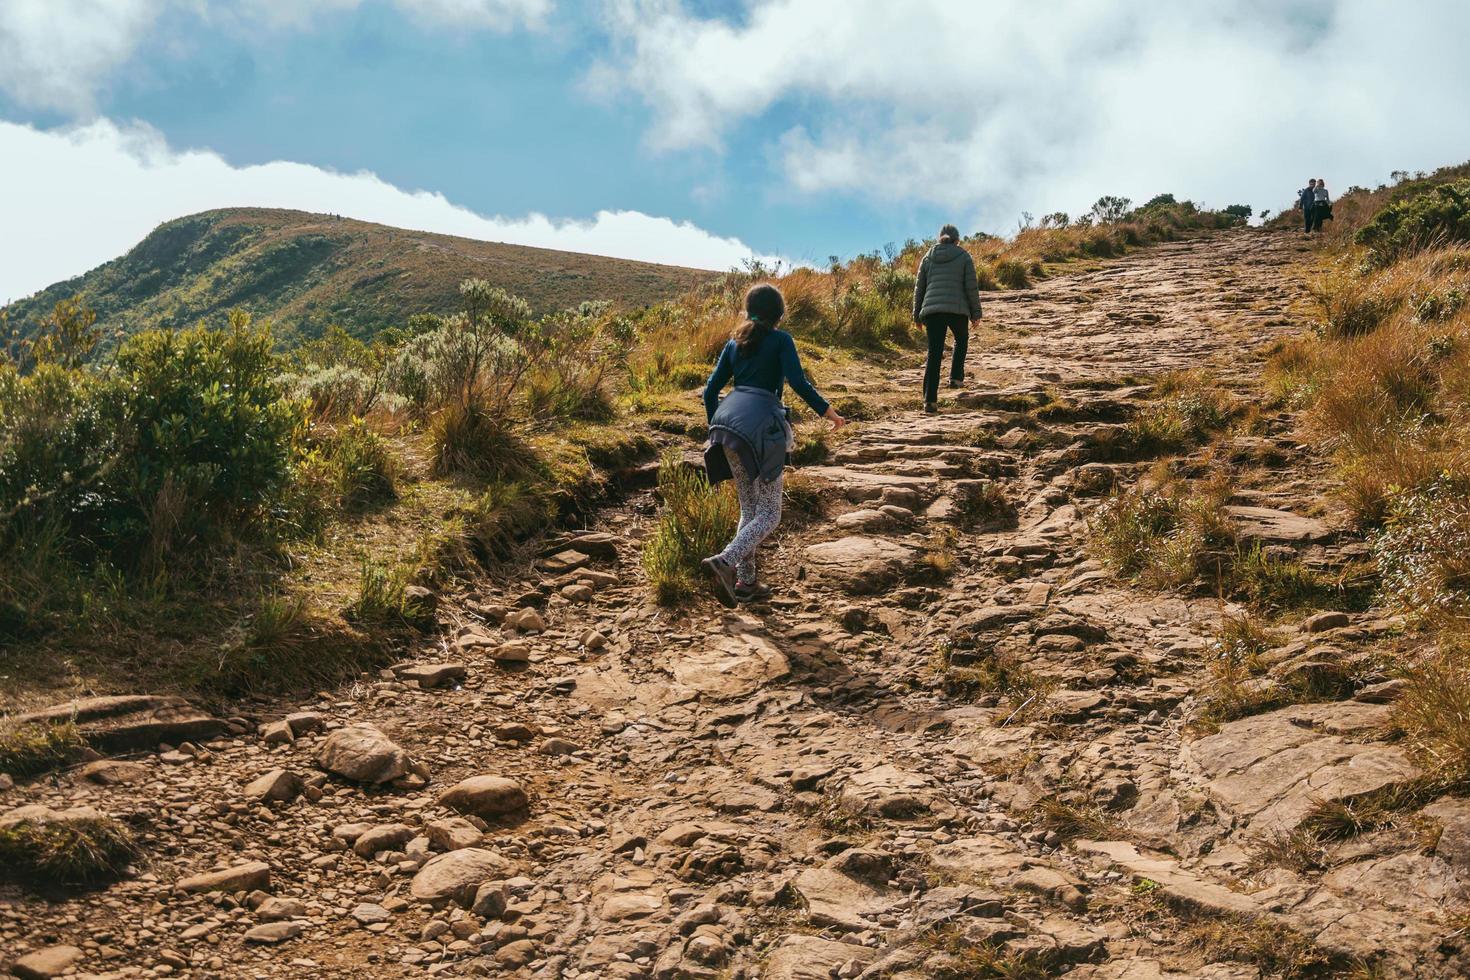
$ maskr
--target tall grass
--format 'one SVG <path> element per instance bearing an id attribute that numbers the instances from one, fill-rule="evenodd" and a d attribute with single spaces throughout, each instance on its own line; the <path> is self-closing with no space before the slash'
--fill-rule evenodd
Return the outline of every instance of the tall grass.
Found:
<path id="1" fill-rule="evenodd" d="M 662 504 L 660 520 L 654 532 L 645 544 L 642 559 L 649 584 L 660 603 L 673 604 L 686 600 L 692 593 L 702 560 L 721 551 L 733 536 L 739 520 L 739 507 L 731 483 L 711 488 L 701 471 L 682 463 L 677 453 L 671 451 L 665 455 L 660 465 L 658 491 Z"/>

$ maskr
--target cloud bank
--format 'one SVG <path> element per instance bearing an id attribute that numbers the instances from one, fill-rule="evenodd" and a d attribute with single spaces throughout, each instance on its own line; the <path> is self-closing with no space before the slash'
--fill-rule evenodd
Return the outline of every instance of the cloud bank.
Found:
<path id="1" fill-rule="evenodd" d="M 737 134 L 743 151 L 763 141 L 790 195 L 854 194 L 875 203 L 931 204 L 1003 230 L 1024 207 L 1038 213 L 1085 208 L 1103 192 L 1142 198 L 1167 190 L 1221 205 L 1281 206 L 1307 176 L 1325 176 L 1333 188 L 1382 179 L 1391 170 L 1460 162 L 1470 146 L 1470 79 L 1461 54 L 1470 29 L 1470 5 L 1457 0 L 1241 0 L 1228 4 L 1185 4 L 1167 0 L 960 3 L 949 0 L 747 0 L 735 17 L 700 15 L 680 0 L 607 0 L 606 23 L 614 45 L 595 75 L 636 95 L 654 112 L 649 144 L 665 151 L 723 147 Z"/>
<path id="2" fill-rule="evenodd" d="M 21 298 L 60 280 L 75 276 L 128 250 L 162 221 L 207 209 L 240 206 L 278 207 L 330 213 L 414 230 L 724 271 L 753 256 L 753 251 L 737 239 L 720 237 L 691 224 L 631 211 L 601 211 L 588 221 L 561 220 L 534 213 L 521 218 L 487 217 L 452 203 L 439 193 L 401 190 L 368 172 L 345 174 L 291 161 L 236 168 L 212 151 L 174 151 L 156 132 L 143 125 L 120 126 L 106 119 L 67 130 L 51 132 L 0 120 L 0 159 L 6 160 L 6 179 L 0 183 L 0 213 L 11 232 L 0 237 L 0 303 Z"/>

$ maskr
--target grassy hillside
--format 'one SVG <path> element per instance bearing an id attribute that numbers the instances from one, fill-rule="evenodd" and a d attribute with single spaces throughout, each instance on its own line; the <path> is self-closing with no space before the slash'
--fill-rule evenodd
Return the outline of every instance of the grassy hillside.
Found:
<path id="1" fill-rule="evenodd" d="M 235 308 L 274 322 L 284 341 L 320 336 L 333 323 L 362 338 L 405 321 L 411 313 L 447 313 L 459 308 L 458 283 L 477 277 L 524 298 L 537 313 L 550 313 L 591 300 L 611 300 L 628 309 L 668 300 L 714 277 L 707 271 L 416 232 L 328 215 L 272 209 L 226 209 L 186 216 L 163 224 L 128 253 L 77 278 L 54 285 L 7 308 L 12 326 L 29 335 L 59 300 L 78 295 L 106 328 L 131 334 L 147 327 L 184 327 Z"/>
<path id="2" fill-rule="evenodd" d="M 455 282 L 444 248 L 488 256 L 507 248 L 378 228 L 307 215 L 235 212 L 176 221 L 49 308 L 35 336 L 0 349 L 0 710 L 67 690 L 177 690 L 221 696 L 330 682 L 391 657 L 421 630 L 434 630 L 433 597 L 473 589 L 478 577 L 518 563 L 548 530 L 577 523 L 634 467 L 666 448 L 693 448 L 705 430 L 698 389 L 736 322 L 746 288 L 772 271 L 755 267 L 704 281 L 699 273 L 608 261 L 627 284 L 616 300 L 543 314 L 484 275 Z M 868 399 L 896 363 L 913 363 L 923 340 L 909 318 L 914 271 L 928 243 L 910 242 L 900 249 L 778 276 L 808 372 L 852 419 L 876 418 L 894 405 Z M 1147 245 L 1235 223 L 1234 218 L 1179 201 L 1074 223 L 1059 215 L 1008 240 L 984 236 L 966 240 L 983 289 L 1024 290 L 1037 279 Z M 280 337 L 282 310 L 302 308 L 315 293 L 281 270 L 299 265 L 337 283 L 371 278 L 343 256 L 372 245 L 395 278 L 320 293 L 396 311 L 367 342 L 330 329 L 317 339 Z M 166 281 L 206 286 L 212 302 L 245 308 L 207 316 L 202 302 L 166 321 L 190 327 L 133 331 L 105 357 L 96 356 L 126 312 L 158 303 Z M 698 287 L 646 307 L 641 268 L 690 277 Z M 820 461 L 828 451 L 824 428 L 799 406 L 799 462 Z M 662 598 L 687 592 L 689 549 L 664 550 L 674 560 L 657 571 Z M 399 255 L 437 257 L 433 295 Z M 273 324 L 245 312 L 259 296 L 274 296 Z M 572 296 L 540 302 L 565 308 Z"/>

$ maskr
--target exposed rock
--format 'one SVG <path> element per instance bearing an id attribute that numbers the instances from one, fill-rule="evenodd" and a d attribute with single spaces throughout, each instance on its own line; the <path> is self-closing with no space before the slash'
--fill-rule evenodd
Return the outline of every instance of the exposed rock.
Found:
<path id="1" fill-rule="evenodd" d="M 356 724 L 338 729 L 327 736 L 318 754 L 318 762 L 326 770 L 350 780 L 368 783 L 384 783 L 408 774 L 413 766 L 406 752 L 375 727 L 364 724 Z"/>
<path id="2" fill-rule="evenodd" d="M 361 833 L 352 844 L 353 851 L 361 857 L 370 858 L 381 852 L 399 849 L 415 836 L 414 829 L 402 823 L 392 823 L 375 826 Z"/>
<path id="3" fill-rule="evenodd" d="M 226 725 L 223 720 L 209 716 L 181 697 L 153 695 L 121 695 L 89 698 L 60 704 L 41 710 L 12 716 L 8 721 L 13 725 L 74 723 L 87 742 L 102 751 L 112 753 L 153 747 L 162 742 L 203 741 L 224 733 Z"/>
<path id="4" fill-rule="evenodd" d="M 298 774 L 282 769 L 274 769 L 260 776 L 248 783 L 243 790 L 243 795 L 248 799 L 263 801 L 281 802 L 290 801 L 300 794 L 304 788 L 304 781 Z"/>
<path id="5" fill-rule="evenodd" d="M 463 848 L 431 858 L 415 876 L 410 887 L 411 896 L 418 901 L 435 904 L 451 901 L 462 905 L 471 904 L 479 887 L 489 881 L 506 878 L 511 869 L 511 863 L 496 852 L 480 848 Z"/>
<path id="6" fill-rule="evenodd" d="M 416 682 L 421 689 L 431 689 L 450 686 L 466 677 L 467 669 L 464 664 L 453 662 L 441 662 L 425 664 L 402 665 L 393 669 L 400 680 Z"/>
<path id="7" fill-rule="evenodd" d="M 494 819 L 524 810 L 529 805 L 529 798 L 520 784 L 507 778 L 491 775 L 479 775 L 463 780 L 439 796 L 439 804 L 464 813 L 469 813 L 487 819 Z"/>
<path id="8" fill-rule="evenodd" d="M 32 952 L 21 957 L 12 964 L 10 972 L 23 980 L 50 980 L 65 973 L 80 962 L 84 954 L 80 948 L 70 945 L 56 945 Z"/>
<path id="9" fill-rule="evenodd" d="M 878 951 L 872 948 L 805 935 L 787 935 L 772 951 L 766 961 L 762 980 L 828 980 L 848 966 L 865 967 L 877 959 Z M 855 971 L 843 975 L 856 976 Z"/>
<path id="10" fill-rule="evenodd" d="M 833 541 L 809 546 L 804 553 L 815 575 L 852 594 L 872 594 L 886 589 L 901 577 L 915 569 L 918 556 L 915 550 L 888 539 L 877 537 L 850 536 Z"/>
<path id="11" fill-rule="evenodd" d="M 269 888 L 271 877 L 270 866 L 263 861 L 250 861 L 224 869 L 200 874 L 180 880 L 175 886 L 178 890 L 192 893 L 249 891 Z"/>
<path id="12" fill-rule="evenodd" d="M 430 822 L 425 829 L 432 846 L 439 850 L 450 851 L 478 845 L 485 835 L 474 825 L 462 818 L 449 818 Z"/>
<path id="13" fill-rule="evenodd" d="M 1330 540 L 1334 533 L 1322 522 L 1315 519 L 1265 507 L 1231 505 L 1221 509 L 1234 525 L 1237 536 L 1248 542 L 1277 542 L 1306 543 Z"/>

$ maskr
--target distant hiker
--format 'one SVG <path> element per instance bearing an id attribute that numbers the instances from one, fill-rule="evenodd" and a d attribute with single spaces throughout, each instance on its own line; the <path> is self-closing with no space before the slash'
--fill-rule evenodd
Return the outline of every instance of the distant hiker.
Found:
<path id="1" fill-rule="evenodd" d="M 916 323 L 922 323 L 927 333 L 928 351 L 923 384 L 924 411 L 932 413 L 937 411 L 939 377 L 947 334 L 952 331 L 955 338 L 949 384 L 953 389 L 963 385 L 970 324 L 977 324 L 981 316 L 981 306 L 974 260 L 967 250 L 959 246 L 959 232 L 953 224 L 946 224 L 940 230 L 938 243 L 924 256 L 919 266 L 913 300 L 913 317 Z"/>
<path id="2" fill-rule="evenodd" d="M 740 506 L 740 520 L 736 535 L 723 552 L 701 562 L 714 581 L 717 598 L 726 606 L 762 600 L 770 590 L 757 584 L 756 548 L 780 524 L 785 460 L 794 445 L 794 434 L 782 398 L 783 384 L 788 384 L 817 414 L 830 421 L 835 430 L 847 422 L 813 387 L 805 376 L 792 335 L 776 328 L 785 313 L 784 299 L 776 287 L 765 283 L 752 286 L 745 296 L 746 317 L 723 348 L 703 394 L 710 434 L 705 463 L 712 483 L 733 477 Z M 718 393 L 733 379 L 735 387 L 723 400 Z"/>
<path id="3" fill-rule="evenodd" d="M 1315 192 L 1317 180 L 1313 178 L 1308 181 L 1307 187 L 1300 191 L 1298 197 L 1298 207 L 1303 214 L 1304 226 L 1304 233 L 1310 234 L 1312 230 L 1315 204 Z"/>
<path id="4" fill-rule="evenodd" d="M 1332 219 L 1331 199 L 1325 184 L 1325 180 L 1318 178 L 1315 183 L 1312 213 L 1312 230 L 1321 231 L 1323 221 Z"/>

